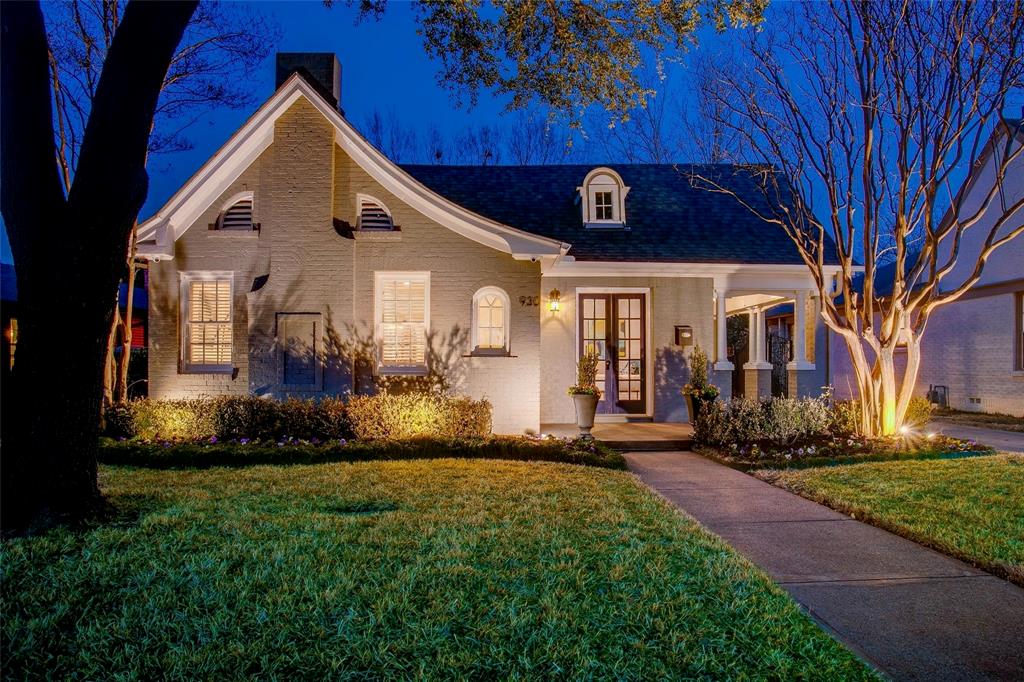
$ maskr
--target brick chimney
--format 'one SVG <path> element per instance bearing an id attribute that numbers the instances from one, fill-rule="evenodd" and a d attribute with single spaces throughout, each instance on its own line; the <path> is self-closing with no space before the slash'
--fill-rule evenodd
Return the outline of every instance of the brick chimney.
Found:
<path id="1" fill-rule="evenodd" d="M 290 52 L 283 52 L 276 55 L 276 68 L 275 89 L 279 88 L 292 74 L 297 72 L 329 102 L 341 111 L 341 66 L 335 53 Z"/>

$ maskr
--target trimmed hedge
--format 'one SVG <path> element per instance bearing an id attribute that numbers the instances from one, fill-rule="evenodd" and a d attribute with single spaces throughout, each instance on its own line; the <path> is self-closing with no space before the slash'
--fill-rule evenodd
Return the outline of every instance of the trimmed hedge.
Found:
<path id="1" fill-rule="evenodd" d="M 361 439 L 394 439 L 414 437 L 453 438 L 487 437 L 491 430 L 491 407 L 488 401 L 442 395 L 421 393 L 396 396 L 385 394 L 352 397 L 347 403 L 339 398 L 326 398 L 318 401 L 293 399 L 279 401 L 252 396 L 232 396 L 169 400 L 140 399 L 108 410 L 106 414 L 106 435 L 115 438 L 140 439 L 146 441 L 203 441 L 212 438 L 223 440 L 242 438 L 253 440 L 276 440 L 284 438 L 331 440 L 356 436 Z"/>
<path id="2" fill-rule="evenodd" d="M 448 458 L 560 462 L 616 469 L 626 469 L 625 459 L 613 450 L 595 441 L 529 438 L 510 436 L 492 436 L 487 438 L 419 438 L 391 441 L 386 440 L 337 442 L 317 445 L 295 441 L 244 443 L 233 442 L 195 443 L 149 443 L 103 439 L 99 451 L 99 461 L 104 464 L 164 469 L 179 468 L 240 467 L 258 465 L 314 464 L 318 463 Z"/>
<path id="3" fill-rule="evenodd" d="M 360 440 L 392 440 L 421 437 L 446 438 L 459 438 L 488 437 L 491 432 L 491 406 L 488 401 L 434 394 L 413 393 L 400 395 L 379 394 L 374 396 L 354 396 L 347 403 L 347 413 L 353 435 Z"/>

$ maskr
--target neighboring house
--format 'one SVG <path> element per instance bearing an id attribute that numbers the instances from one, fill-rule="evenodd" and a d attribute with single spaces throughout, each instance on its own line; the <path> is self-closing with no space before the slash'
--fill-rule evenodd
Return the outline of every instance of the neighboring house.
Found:
<path id="1" fill-rule="evenodd" d="M 921 362 L 914 394 L 946 400 L 949 407 L 964 410 L 995 412 L 1024 416 L 1024 245 L 1024 237 L 1019 236 L 995 251 L 985 266 L 980 280 L 958 300 L 939 308 L 931 315 L 921 345 Z M 943 280 L 942 289 L 948 291 L 965 281 L 976 265 L 977 256 L 995 221 L 1024 196 L 1024 158 L 1024 154 L 1011 162 L 1002 187 L 977 223 L 965 231 L 956 266 Z M 1006 121 L 990 142 L 961 190 L 966 193 L 962 214 L 973 215 L 982 207 L 984 198 L 995 188 L 996 159 L 1024 142 L 1024 132 L 1019 121 Z M 844 342 L 836 335 L 831 341 L 832 382 L 838 397 L 850 397 L 856 393 L 856 383 Z M 882 295 L 892 290 L 894 264 L 878 268 L 875 280 Z M 1002 237 L 1024 220 L 1024 210 L 1019 210 L 997 235 Z M 941 246 L 941 256 L 948 256 L 952 240 L 947 238 Z M 896 370 L 903 371 L 901 361 Z"/>
<path id="2" fill-rule="evenodd" d="M 794 393 L 816 393 L 825 382 L 825 333 L 817 322 L 814 282 L 783 231 L 757 219 L 733 198 L 691 187 L 687 167 L 648 165 L 484 167 L 398 166 L 367 142 L 340 113 L 340 69 L 333 54 L 279 54 L 277 91 L 165 205 L 139 227 L 139 254 L 149 260 L 150 330 L 149 395 L 156 398 L 224 394 L 313 397 L 375 390 L 385 382 L 441 379 L 448 389 L 492 401 L 495 432 L 539 431 L 543 425 L 574 422 L 573 406 L 565 391 L 574 382 L 576 358 L 589 349 L 602 354 L 600 419 L 685 421 L 688 417 L 680 390 L 689 377 L 686 360 L 696 342 L 709 350 L 718 384 L 729 387 L 733 368 L 726 358 L 725 316 L 746 312 L 764 348 L 763 309 L 795 300 L 803 333 L 797 336 L 789 386 Z M 759 194 L 751 178 L 730 166 L 698 167 L 757 203 Z M 769 392 L 771 365 L 758 353 L 742 368 L 754 393 Z"/>
<path id="3" fill-rule="evenodd" d="M 0 294 L 3 298 L 0 302 L 0 317 L 2 317 L 2 356 L 0 362 L 4 372 L 10 371 L 15 359 L 18 340 L 18 294 L 15 268 L 13 264 L 0 263 Z M 136 287 L 134 293 L 132 332 L 132 348 L 145 348 L 148 318 L 147 311 L 147 298 L 143 275 L 139 279 L 141 286 Z M 127 286 L 122 283 L 120 289 L 121 311 L 125 310 L 124 302 L 127 294 Z"/>

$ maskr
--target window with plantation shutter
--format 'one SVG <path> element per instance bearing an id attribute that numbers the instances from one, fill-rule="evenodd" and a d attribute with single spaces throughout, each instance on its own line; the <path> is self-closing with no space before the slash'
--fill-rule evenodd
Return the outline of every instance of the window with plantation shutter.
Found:
<path id="1" fill-rule="evenodd" d="M 429 326 L 429 273 L 417 272 L 413 273 L 377 273 L 375 291 L 376 332 L 381 370 L 385 372 L 398 373 L 406 372 L 415 373 L 426 369 L 426 339 Z"/>
<path id="2" fill-rule="evenodd" d="M 393 230 L 393 223 L 390 213 L 382 203 L 372 197 L 359 195 L 358 199 L 359 213 L 357 228 L 361 230 Z"/>
<path id="3" fill-rule="evenodd" d="M 253 219 L 253 200 L 252 196 L 247 196 L 236 201 L 222 212 L 218 220 L 218 229 L 227 230 L 252 231 L 254 226 Z"/>
<path id="4" fill-rule="evenodd" d="M 230 274 L 223 276 L 204 274 L 182 273 L 182 334 L 183 364 L 186 371 L 205 372 L 230 371 L 232 367 L 232 278 Z"/>

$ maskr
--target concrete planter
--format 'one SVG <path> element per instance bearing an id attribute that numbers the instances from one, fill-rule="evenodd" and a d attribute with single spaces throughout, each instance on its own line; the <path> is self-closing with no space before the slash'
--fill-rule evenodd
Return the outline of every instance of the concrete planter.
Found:
<path id="1" fill-rule="evenodd" d="M 588 394 L 572 394 L 576 413 L 577 425 L 580 430 L 580 435 L 585 438 L 592 438 L 590 431 L 593 427 L 599 396 Z"/>

